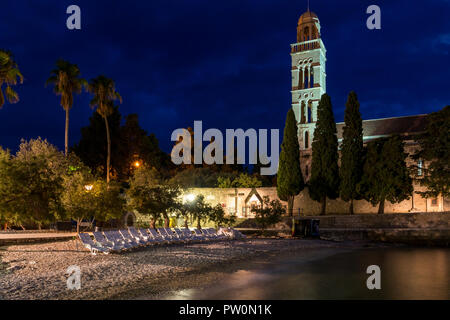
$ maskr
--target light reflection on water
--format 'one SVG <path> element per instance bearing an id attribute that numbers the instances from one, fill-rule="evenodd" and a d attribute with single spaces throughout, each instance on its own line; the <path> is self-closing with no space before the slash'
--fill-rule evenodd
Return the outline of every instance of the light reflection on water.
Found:
<path id="1" fill-rule="evenodd" d="M 340 253 L 313 261 L 305 261 L 304 257 L 289 257 L 258 269 L 242 270 L 237 271 L 211 286 L 203 289 L 190 289 L 175 292 L 165 297 L 168 299 L 246 299 L 254 300 L 275 299 L 450 299 L 450 249 L 438 248 L 368 248 L 349 252 Z M 378 265 L 381 269 L 381 290 L 368 290 L 366 286 L 367 275 L 366 268 L 370 265 Z"/>

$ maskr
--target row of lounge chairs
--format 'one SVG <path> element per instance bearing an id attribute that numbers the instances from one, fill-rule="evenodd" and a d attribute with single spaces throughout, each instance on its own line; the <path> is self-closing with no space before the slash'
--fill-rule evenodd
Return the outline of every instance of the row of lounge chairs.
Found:
<path id="1" fill-rule="evenodd" d="M 80 233 L 79 237 L 85 248 L 89 249 L 92 254 L 101 253 L 120 252 L 146 246 L 161 244 L 180 243 L 187 243 L 211 241 L 215 241 L 230 240 L 227 236 L 218 234 L 215 229 L 211 228 L 205 229 L 194 229 L 192 230 L 184 228 L 167 228 L 149 229 L 129 227 L 128 229 L 123 229 L 111 231 L 97 232 L 93 232 L 93 240 L 88 233 Z"/>

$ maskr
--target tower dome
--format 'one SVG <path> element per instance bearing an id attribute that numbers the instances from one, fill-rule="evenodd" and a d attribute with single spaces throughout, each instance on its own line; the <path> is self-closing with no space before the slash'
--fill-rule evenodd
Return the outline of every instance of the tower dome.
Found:
<path id="1" fill-rule="evenodd" d="M 314 23 L 316 18 L 318 22 L 318 17 L 314 12 L 308 11 L 301 15 L 299 19 L 298 24 L 299 25 L 306 23 Z"/>
<path id="2" fill-rule="evenodd" d="M 308 10 L 300 16 L 298 21 L 297 32 L 297 42 L 301 42 L 308 41 L 320 38 L 320 23 L 318 17 L 315 13 Z"/>

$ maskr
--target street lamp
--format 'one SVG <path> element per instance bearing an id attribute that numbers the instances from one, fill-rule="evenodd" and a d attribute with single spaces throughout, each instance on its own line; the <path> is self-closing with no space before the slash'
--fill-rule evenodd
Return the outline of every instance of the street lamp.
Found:
<path id="1" fill-rule="evenodd" d="M 137 168 L 141 167 L 140 166 L 140 162 L 138 161 L 136 161 L 132 164 Z"/>
<path id="2" fill-rule="evenodd" d="M 89 185 L 85 185 L 86 192 L 87 191 L 91 191 L 93 189 L 93 185 L 91 184 Z"/>

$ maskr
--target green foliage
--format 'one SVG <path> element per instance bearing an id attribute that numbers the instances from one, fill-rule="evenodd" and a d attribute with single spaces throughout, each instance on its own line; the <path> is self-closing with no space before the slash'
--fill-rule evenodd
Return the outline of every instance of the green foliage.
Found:
<path id="1" fill-rule="evenodd" d="M 122 217 L 124 209 L 125 201 L 121 195 L 119 186 L 112 183 L 108 186 L 103 180 L 97 179 L 90 173 L 90 169 L 78 160 L 76 164 L 73 163 L 70 167 L 75 169 L 69 170 L 67 174 L 63 176 L 63 190 L 61 200 L 66 216 L 77 221 L 77 232 L 79 225 L 82 220 L 96 220 L 105 221 Z"/>
<path id="2" fill-rule="evenodd" d="M 379 214 L 384 213 L 384 207 L 385 199 L 395 204 L 409 198 L 413 191 L 412 180 L 405 162 L 407 155 L 404 151 L 404 144 L 400 136 L 395 135 L 387 139 L 379 139 L 368 143 L 367 147 L 366 158 L 363 169 L 363 174 L 360 185 L 358 187 L 358 191 L 363 194 L 365 199 L 375 205 L 379 204 Z"/>
<path id="3" fill-rule="evenodd" d="M 8 151 L 2 151 L 0 166 L 0 210 L 8 222 L 19 224 L 31 223 L 40 226 L 46 223 L 50 223 L 61 217 L 63 212 L 60 199 L 62 190 L 62 175 L 65 171 L 65 158 L 57 149 L 46 141 L 39 138 L 38 140 L 22 141 L 18 151 L 15 156 L 11 157 Z"/>
<path id="4" fill-rule="evenodd" d="M 277 192 L 280 199 L 288 202 L 288 210 L 290 215 L 292 215 L 294 197 L 300 193 L 304 188 L 304 181 L 300 166 L 300 149 L 298 141 L 298 130 L 294 112 L 291 107 L 287 114 L 286 122 L 284 130 L 283 143 L 282 141 L 277 180 Z"/>
<path id="5" fill-rule="evenodd" d="M 21 85 L 23 82 L 23 76 L 20 71 L 16 62 L 14 61 L 12 53 L 9 51 L 0 49 L 0 109 L 2 108 L 6 100 L 11 104 L 19 102 L 19 96 L 17 92 L 12 89 L 13 86 L 17 85 L 18 81 Z M 5 90 L 3 94 L 3 85 L 7 85 L 6 86 Z"/>
<path id="6" fill-rule="evenodd" d="M 179 172 L 169 180 L 169 184 L 174 185 L 178 185 L 184 188 L 199 187 L 215 187 L 220 173 L 212 170 L 211 168 L 206 167 L 204 168 L 189 168 Z"/>
<path id="7" fill-rule="evenodd" d="M 250 175 L 246 173 L 241 173 L 237 176 L 219 176 L 217 180 L 217 187 L 220 188 L 254 188 L 261 187 L 262 183 L 257 176 L 253 175 Z"/>
<path id="8" fill-rule="evenodd" d="M 419 151 L 412 157 L 416 160 L 422 159 L 426 164 L 422 170 L 424 173 L 423 178 L 418 179 L 421 185 L 427 186 L 427 190 L 423 192 L 416 192 L 426 197 L 436 197 L 439 195 L 449 198 L 450 196 L 450 112 L 450 106 L 446 106 L 441 111 L 429 114 L 426 132 L 417 139 L 420 146 Z"/>
<path id="9" fill-rule="evenodd" d="M 127 197 L 127 205 L 130 210 L 134 210 L 142 214 L 150 216 L 154 227 L 157 221 L 162 218 L 166 219 L 166 224 L 168 224 L 169 214 L 177 210 L 179 206 L 179 201 L 180 189 L 176 186 L 160 185 L 155 170 L 144 167 L 144 168 L 137 170 L 129 182 L 130 188 L 126 191 Z"/>
<path id="10" fill-rule="evenodd" d="M 353 199 L 357 199 L 360 198 L 357 190 L 357 186 L 360 181 L 362 175 L 363 159 L 363 137 L 362 120 L 359 108 L 359 104 L 356 93 L 352 91 L 348 97 L 345 113 L 345 125 L 343 129 L 343 139 L 341 151 L 340 182 L 340 196 L 343 201 L 351 201 L 350 210 L 350 214 L 353 214 Z"/>
<path id="11" fill-rule="evenodd" d="M 336 133 L 336 126 L 332 109 L 331 99 L 327 94 L 323 94 L 318 107 L 318 116 L 312 144 L 312 154 L 311 177 L 309 183 L 309 192 L 311 199 L 322 202 L 322 214 L 326 213 L 326 197 L 333 199 L 338 198 L 339 184 L 338 151 L 338 145 Z"/>
<path id="12" fill-rule="evenodd" d="M 270 201 L 269 196 L 264 196 L 263 203 L 262 207 L 255 207 L 251 210 L 255 215 L 255 220 L 262 228 L 264 230 L 269 226 L 277 223 L 281 221 L 282 216 L 286 213 L 286 209 L 279 200 L 274 200 Z"/>

